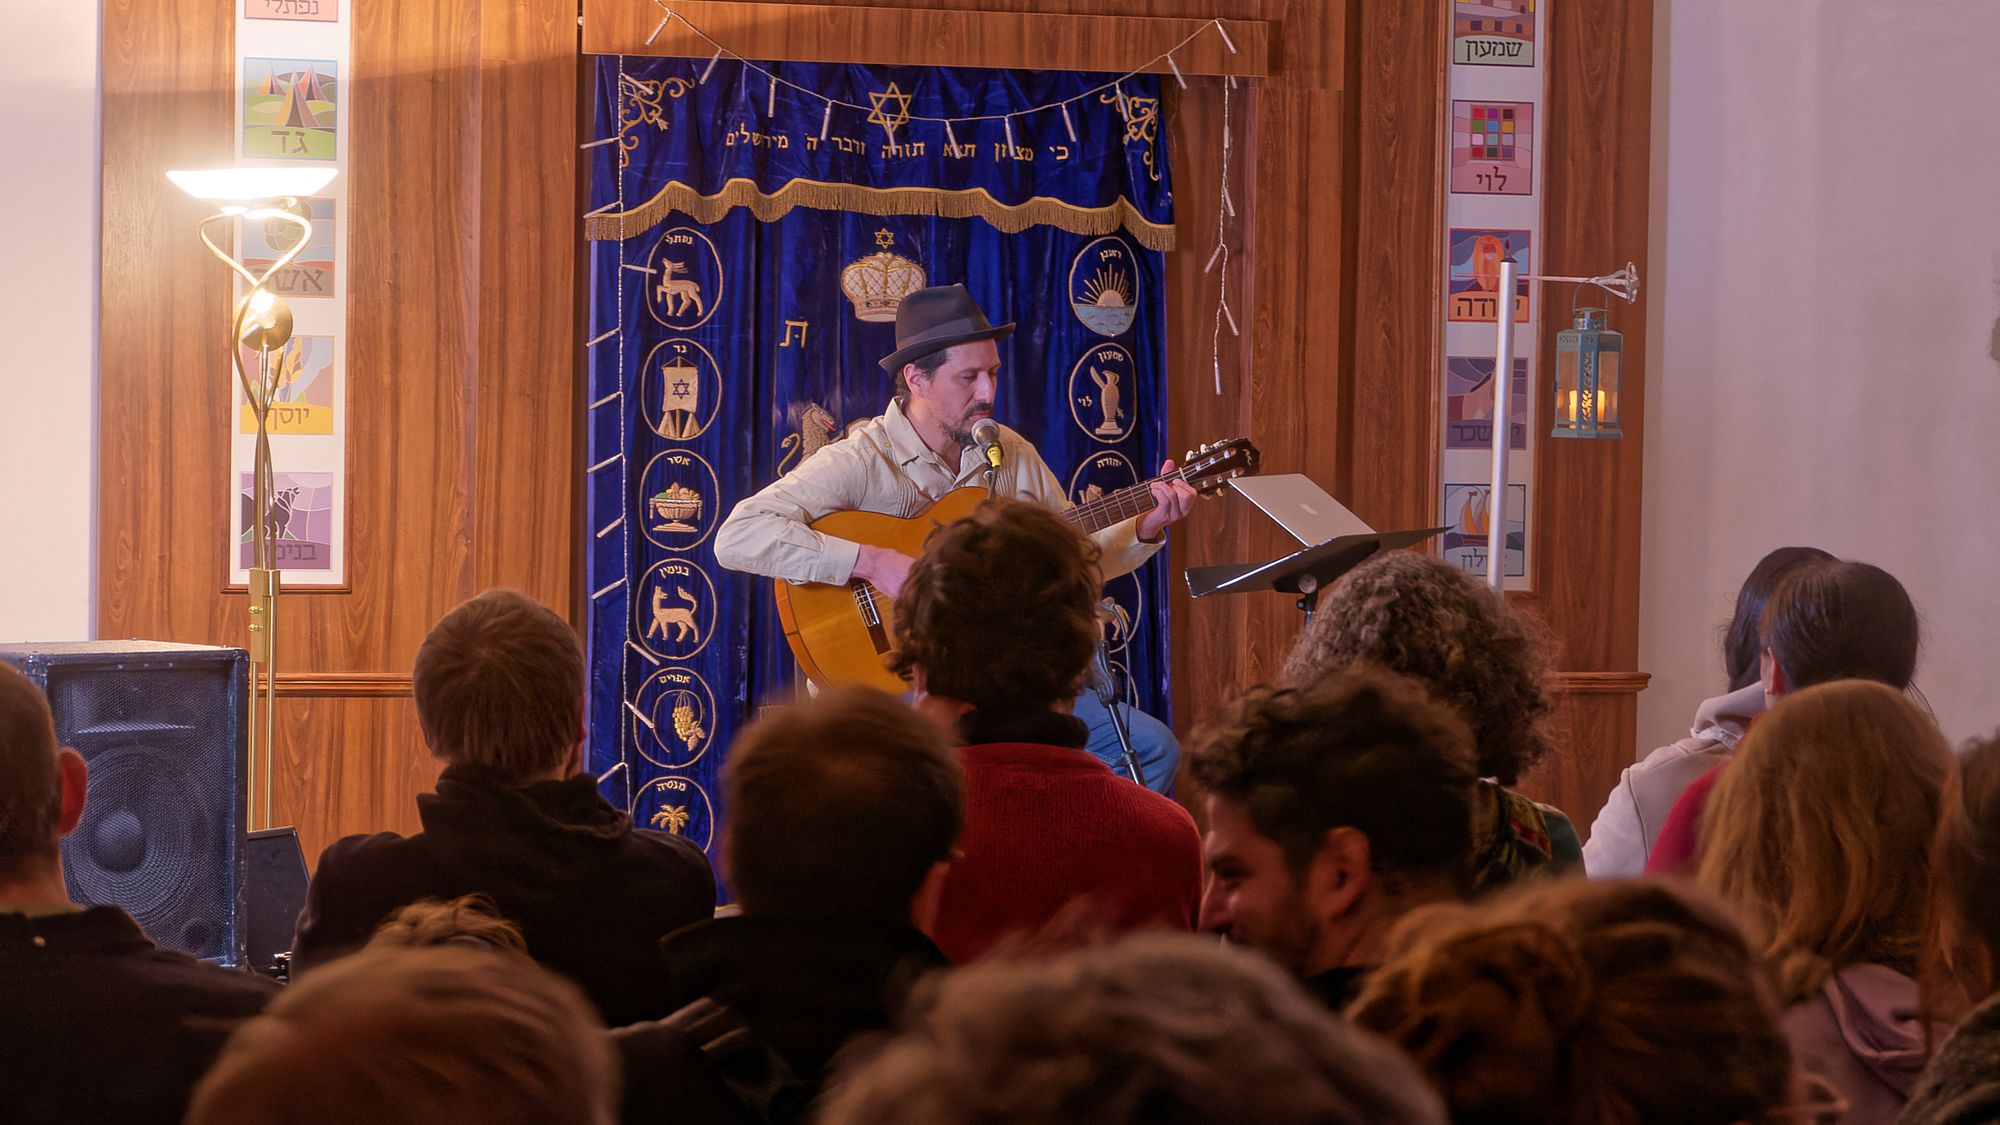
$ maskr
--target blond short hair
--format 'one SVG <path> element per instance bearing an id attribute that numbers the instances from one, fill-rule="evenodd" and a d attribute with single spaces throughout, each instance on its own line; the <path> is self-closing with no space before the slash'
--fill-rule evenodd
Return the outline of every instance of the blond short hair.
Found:
<path id="1" fill-rule="evenodd" d="M 188 1125 L 329 1125 L 359 1121 L 382 1125 L 443 1121 L 475 1121 L 485 1125 L 611 1125 L 619 1103 L 616 1063 L 594 1010 L 575 985 L 521 956 L 458 945 L 423 948 L 370 948 L 322 968 L 280 993 L 263 1015 L 239 1026 L 193 1095 Z"/>
<path id="2" fill-rule="evenodd" d="M 434 626 L 418 652 L 413 672 L 413 692 L 420 723 L 434 756 L 452 765 L 481 765 L 517 782 L 529 779 L 559 767 L 580 738 L 584 706 L 584 659 L 581 645 L 571 625 L 544 606 L 516 590 L 494 588 L 454 608 Z"/>

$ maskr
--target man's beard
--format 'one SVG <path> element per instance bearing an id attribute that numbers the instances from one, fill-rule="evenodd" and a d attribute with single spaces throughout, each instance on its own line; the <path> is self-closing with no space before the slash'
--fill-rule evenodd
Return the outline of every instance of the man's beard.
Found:
<path id="1" fill-rule="evenodd" d="M 944 427 L 945 435 L 963 449 L 970 448 L 976 443 L 969 425 L 976 424 L 978 414 L 991 417 L 992 403 L 973 403 L 960 419 L 960 423 L 968 423 L 965 428 L 960 428 L 956 425 L 948 424 Z"/>

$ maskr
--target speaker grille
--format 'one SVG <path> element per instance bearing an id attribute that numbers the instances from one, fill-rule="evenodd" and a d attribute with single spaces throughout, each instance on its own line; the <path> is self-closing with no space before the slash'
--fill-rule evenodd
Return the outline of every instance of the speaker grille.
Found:
<path id="1" fill-rule="evenodd" d="M 244 671 L 238 651 L 211 649 L 207 654 L 164 659 L 152 653 L 128 663 L 52 661 L 43 668 L 58 735 L 83 755 L 90 769 L 85 814 L 80 826 L 62 842 L 68 892 L 78 903 L 116 905 L 128 911 L 155 942 L 212 961 L 236 965 L 242 956 L 237 917 L 242 883 L 242 686 L 234 681 Z"/>

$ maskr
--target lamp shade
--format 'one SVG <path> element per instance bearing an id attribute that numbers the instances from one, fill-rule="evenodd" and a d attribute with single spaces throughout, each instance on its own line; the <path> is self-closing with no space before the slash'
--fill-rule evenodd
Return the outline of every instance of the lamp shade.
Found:
<path id="1" fill-rule="evenodd" d="M 338 173 L 335 167 L 303 165 L 278 167 L 260 166 L 227 167 L 214 169 L 168 171 L 168 178 L 192 197 L 218 204 L 245 204 L 274 199 L 308 196 L 323 189 Z"/>

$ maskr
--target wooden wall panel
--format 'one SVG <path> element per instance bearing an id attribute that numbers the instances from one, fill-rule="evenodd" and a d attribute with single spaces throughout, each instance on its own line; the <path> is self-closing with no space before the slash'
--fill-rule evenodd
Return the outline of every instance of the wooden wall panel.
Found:
<path id="1" fill-rule="evenodd" d="M 416 722 L 415 710 L 405 684 L 402 695 L 372 698 L 338 694 L 282 694 L 279 715 L 280 768 L 275 775 L 274 823 L 296 825 L 307 862 L 315 864 L 323 848 L 348 834 L 419 830 L 414 796 L 429 791 L 439 768 L 424 746 Z"/>
<path id="2" fill-rule="evenodd" d="M 516 585 L 567 614 L 572 590 L 577 65 L 574 0 L 424 5 L 352 0 L 353 48 L 344 112 L 348 137 L 348 589 L 284 595 L 277 630 L 281 691 L 273 822 L 298 824 L 309 855 L 343 833 L 415 828 L 414 798 L 435 777 L 408 700 L 407 673 L 424 634 L 443 611 L 488 585 Z M 103 304 L 107 311 L 100 381 L 104 412 L 100 522 L 109 532 L 100 565 L 100 634 L 241 645 L 246 621 L 243 595 L 222 593 L 228 439 L 227 276 L 191 236 L 203 209 L 166 183 L 166 168 L 230 163 L 233 19 L 231 0 L 122 0 L 106 9 Z"/>
<path id="3" fill-rule="evenodd" d="M 1443 211 L 1445 4 L 1377 2 L 1359 4 L 1358 49 L 1353 60 L 1355 172 L 1347 215 L 1354 231 L 1351 301 L 1344 306 L 1352 345 L 1341 357 L 1352 387 L 1342 401 L 1341 423 L 1353 437 L 1332 488 L 1358 516 L 1379 528 L 1427 527 L 1435 519 L 1438 489 L 1437 388 L 1441 382 L 1439 310 Z"/>
<path id="4" fill-rule="evenodd" d="M 663 21 L 659 8 L 618 0 L 584 0 L 584 50 L 593 53 L 707 58 L 718 41 L 744 57 L 812 62 L 914 65 L 945 65 L 974 56 L 988 68 L 1170 72 L 1157 56 L 1185 42 L 1175 61 L 1184 74 L 1265 75 L 1269 50 L 1267 29 L 1255 22 L 1230 30 L 1231 44 L 1201 33 L 1205 19 L 1165 17 L 1135 23 L 1130 12 L 1099 15 L 1061 11 L 1058 4 L 1037 5 L 1033 12 L 1001 11 L 989 6 L 958 10 L 853 3 L 833 4 L 771 0 L 750 4 L 716 0 L 680 0 L 674 10 L 681 19 Z"/>
<path id="5" fill-rule="evenodd" d="M 209 212 L 163 178 L 167 169 L 224 165 L 233 157 L 231 102 L 233 25 L 229 0 L 107 0 L 103 15 L 103 142 L 100 356 L 100 636 L 211 641 L 218 633 L 210 619 L 218 601 L 228 500 L 224 491 L 231 408 L 228 354 L 228 293 L 222 270 L 195 237 L 196 224 Z"/>
<path id="6" fill-rule="evenodd" d="M 1353 5 L 1302 0 L 1264 4 L 1264 16 L 1277 22 L 1285 54 L 1275 77 L 1228 91 L 1221 80 L 1204 80 L 1178 97 L 1171 127 L 1180 247 L 1169 258 L 1170 446 L 1177 452 L 1217 437 L 1249 436 L 1259 445 L 1266 473 L 1305 472 L 1330 485 L 1342 452 L 1345 328 L 1338 312 L 1348 299 L 1345 263 L 1349 248 L 1344 183 L 1350 165 L 1344 68 Z M 1208 719 L 1241 687 L 1274 677 L 1302 617 L 1290 598 L 1270 593 L 1228 595 L 1193 601 L 1175 578 L 1175 723 L 1185 731 Z M 1270 558 L 1285 549 L 1284 533 L 1240 498 L 1225 496 L 1201 504 L 1173 537 L 1171 564 L 1180 567 Z M 1221 221 L 1229 229 L 1232 255 L 1227 268 L 1230 306 L 1244 335 L 1221 328 L 1222 377 L 1218 394 L 1212 362 L 1216 300 L 1223 270 L 1205 272 Z M 1229 187 L 1238 215 L 1228 220 L 1217 209 L 1226 95 L 1234 144 Z"/>
<path id="7" fill-rule="evenodd" d="M 580 257 L 579 59 L 575 0 L 483 4 L 480 49 L 478 244 L 479 248 L 478 363 L 475 377 L 476 449 L 473 461 L 474 572 L 470 590 L 513 586 L 568 615 L 579 593 L 574 587 L 581 567 L 577 523 L 580 487 L 574 440 L 582 408 L 580 350 L 583 303 L 576 270 Z"/>

